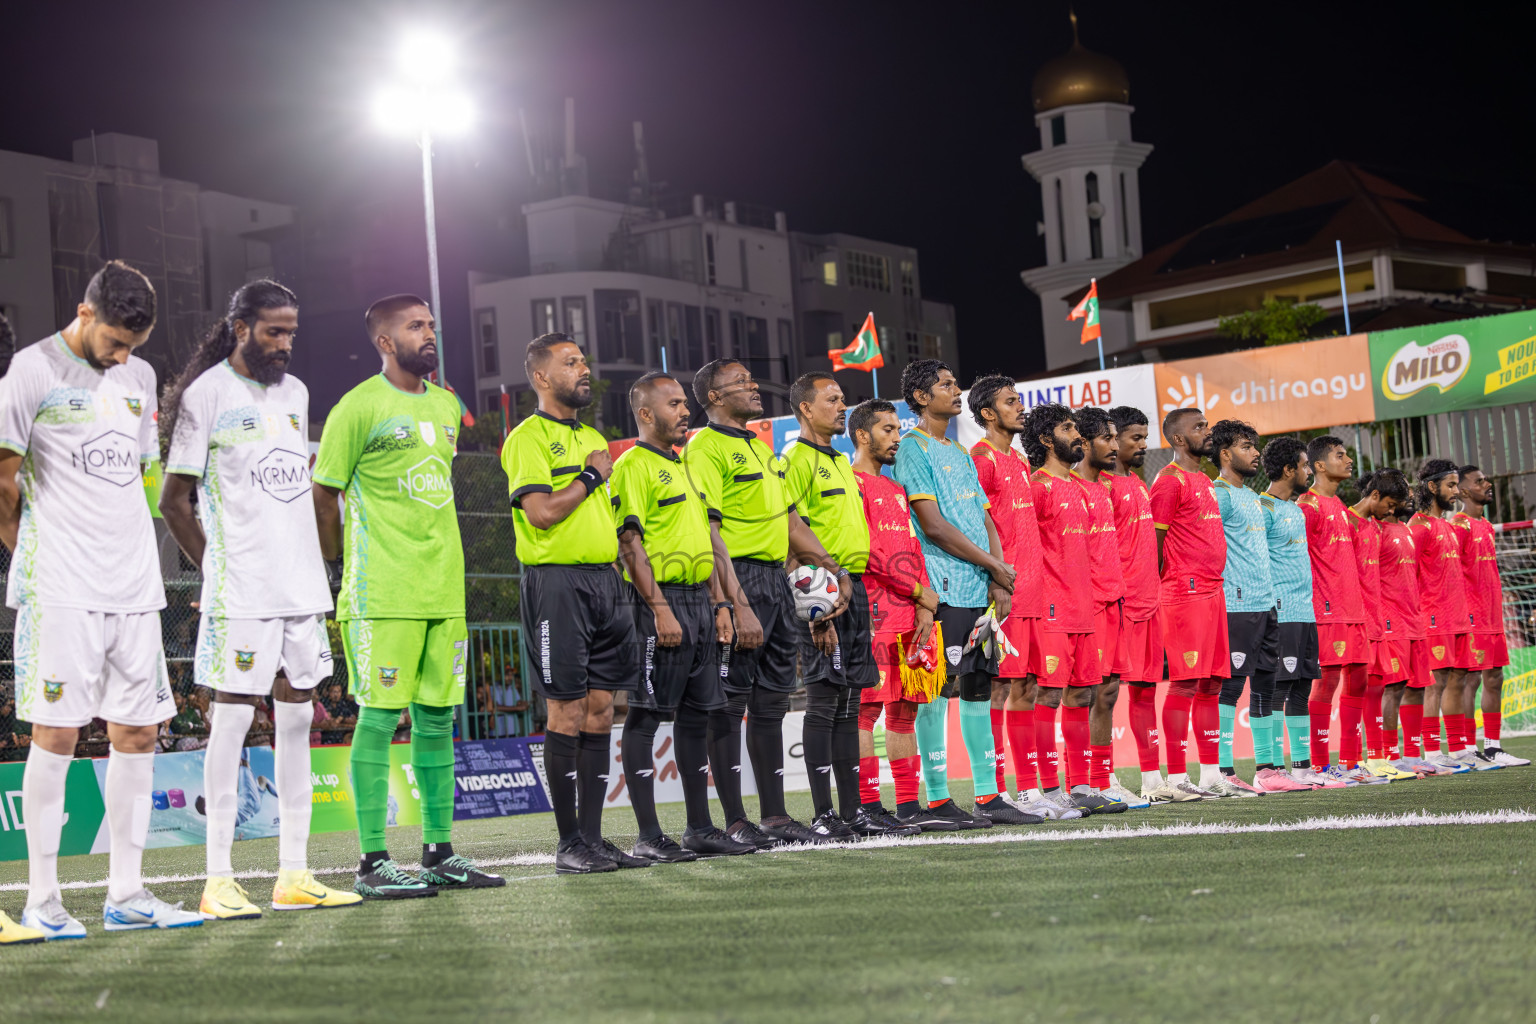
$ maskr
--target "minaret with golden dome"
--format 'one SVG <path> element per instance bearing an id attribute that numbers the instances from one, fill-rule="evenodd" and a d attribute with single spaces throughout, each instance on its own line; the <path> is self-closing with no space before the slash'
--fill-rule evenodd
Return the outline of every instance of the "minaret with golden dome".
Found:
<path id="1" fill-rule="evenodd" d="M 1082 362 L 1088 354 L 1078 343 L 1080 324 L 1068 324 L 1065 296 L 1139 257 L 1143 253 L 1140 227 L 1138 171 L 1153 146 L 1132 140 L 1129 78 L 1119 61 L 1081 46 L 1075 12 L 1070 13 L 1073 43 L 1066 52 L 1046 62 L 1035 74 L 1032 90 L 1035 122 L 1040 132 L 1041 148 L 1022 157 L 1025 170 L 1041 185 L 1043 219 L 1036 227 L 1045 244 L 1045 265 L 1021 273 L 1024 283 L 1041 298 L 1047 368 L 1060 369 Z M 1129 348 L 1133 342 L 1129 312 L 1100 306 L 1105 355 Z"/>

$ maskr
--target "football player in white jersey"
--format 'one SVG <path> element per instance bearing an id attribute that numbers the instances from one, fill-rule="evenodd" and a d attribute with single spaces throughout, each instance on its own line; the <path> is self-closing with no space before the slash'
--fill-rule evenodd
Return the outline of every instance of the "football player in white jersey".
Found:
<path id="1" fill-rule="evenodd" d="M 159 726 L 175 711 L 165 666 L 159 612 L 165 601 L 153 526 L 142 483 L 142 464 L 156 460 L 156 378 L 151 366 L 131 353 L 147 341 L 155 320 L 156 296 L 149 279 L 124 263 L 111 261 L 90 280 L 74 321 L 61 331 L 18 352 L 0 387 L 0 539 L 14 551 L 6 602 L 16 610 L 15 647 L 17 715 L 34 726 L 22 788 L 29 861 L 29 896 L 22 923 L 51 939 L 84 938 L 86 931 L 61 903 L 57 874 L 67 777 L 81 727 L 97 716 L 106 719 L 111 747 L 103 794 L 112 855 L 103 918 L 107 931 L 201 925 L 201 916 L 156 899 L 143 885 L 141 865 L 150 822 L 154 748 Z"/>
<path id="2" fill-rule="evenodd" d="M 258 703 L 274 696 L 275 770 L 280 822 L 279 873 L 271 901 L 274 911 L 357 905 L 362 897 L 323 886 L 308 869 L 306 855 L 312 804 L 309 737 L 314 687 L 333 673 L 324 615 L 332 608 L 316 527 L 308 464 L 308 393 L 304 383 L 286 373 L 298 327 L 298 302 L 293 292 L 275 281 L 259 280 L 244 284 L 231 298 L 227 315 L 211 331 L 166 394 L 159 422 L 167 476 L 159 504 L 166 523 L 185 554 L 202 567 L 201 619 L 195 659 L 196 682 L 215 691 L 215 709 L 205 756 L 204 793 L 208 818 L 206 883 L 199 910 L 206 920 L 261 917 L 261 911 L 233 877 L 231 850 L 239 807 L 238 778 L 244 743 Z"/>

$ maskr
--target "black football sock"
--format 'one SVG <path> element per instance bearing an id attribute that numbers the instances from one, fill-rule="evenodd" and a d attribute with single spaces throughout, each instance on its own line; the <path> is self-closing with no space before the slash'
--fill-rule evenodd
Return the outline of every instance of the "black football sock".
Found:
<path id="1" fill-rule="evenodd" d="M 360 856 L 358 874 L 366 874 L 372 872 L 381 864 L 390 859 L 388 852 L 387 850 L 364 853 Z"/>
<path id="2" fill-rule="evenodd" d="M 654 711 L 631 706 L 624 724 L 621 752 L 623 770 L 637 824 L 639 837 L 643 842 L 660 838 L 662 832 L 656 814 L 654 795 L 654 781 L 655 769 L 653 756 L 654 742 L 660 719 Z"/>
<path id="3" fill-rule="evenodd" d="M 450 841 L 431 844 L 423 844 L 422 862 L 423 868 L 429 868 L 449 859 L 455 854 Z"/>
<path id="4" fill-rule="evenodd" d="M 758 791 L 762 819 L 786 817 L 783 774 L 784 762 L 782 723 L 788 707 L 789 694 L 769 691 L 755 685 L 750 699 L 746 735 L 746 744 Z"/>
<path id="5" fill-rule="evenodd" d="M 579 746 L 577 762 L 577 819 L 579 833 L 588 846 L 596 849 L 602 846 L 602 816 L 609 777 L 610 736 L 606 733 L 592 733 L 584 731 L 579 734 Z"/>
<path id="6" fill-rule="evenodd" d="M 832 809 L 833 730 L 838 701 L 837 691 L 842 688 L 824 681 L 806 683 L 806 702 L 803 729 L 803 744 L 805 764 L 813 806 L 813 816 L 818 817 Z"/>
<path id="7" fill-rule="evenodd" d="M 841 711 L 842 716 L 835 720 L 832 741 L 833 769 L 836 781 L 840 816 L 850 821 L 856 814 L 860 806 L 860 769 L 857 703 L 859 691 L 844 687 L 846 693 L 852 695 L 854 702 L 851 712 L 846 708 Z"/>
<path id="8" fill-rule="evenodd" d="M 707 713 L 685 705 L 678 710 L 674 726 L 674 752 L 684 796 L 688 828 L 694 831 L 713 828 L 708 793 L 709 773 L 707 736 L 709 717 Z"/>
<path id="9" fill-rule="evenodd" d="M 547 731 L 544 747 L 545 776 L 559 836 L 562 843 L 579 836 L 577 809 L 578 741 L 576 736 Z"/>
<path id="10" fill-rule="evenodd" d="M 727 826 L 746 817 L 742 796 L 741 776 L 742 764 L 742 735 L 746 701 L 745 695 L 728 696 L 727 707 L 710 712 L 707 737 L 708 755 L 717 795 L 721 803 L 723 816 Z"/>

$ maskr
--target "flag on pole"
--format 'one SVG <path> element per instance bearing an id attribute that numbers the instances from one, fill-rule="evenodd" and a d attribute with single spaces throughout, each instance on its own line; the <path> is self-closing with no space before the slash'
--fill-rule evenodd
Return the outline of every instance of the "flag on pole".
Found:
<path id="1" fill-rule="evenodd" d="M 1090 290 L 1066 318 L 1069 321 L 1081 318 L 1085 321 L 1081 331 L 1080 345 L 1100 337 L 1100 326 L 1099 303 L 1096 287 L 1096 279 L 1091 279 Z"/>
<path id="2" fill-rule="evenodd" d="M 510 396 L 504 384 L 500 388 L 500 405 L 503 422 L 503 442 L 509 436 L 511 425 Z"/>
<path id="3" fill-rule="evenodd" d="M 455 398 L 458 403 L 462 425 L 466 427 L 473 427 L 475 424 L 475 418 L 472 412 L 450 385 L 447 389 Z"/>
<path id="4" fill-rule="evenodd" d="M 871 312 L 851 344 L 843 349 L 829 350 L 828 355 L 832 362 L 833 370 L 853 369 L 870 371 L 883 366 L 884 362 L 879 343 L 879 338 L 874 316 Z"/>

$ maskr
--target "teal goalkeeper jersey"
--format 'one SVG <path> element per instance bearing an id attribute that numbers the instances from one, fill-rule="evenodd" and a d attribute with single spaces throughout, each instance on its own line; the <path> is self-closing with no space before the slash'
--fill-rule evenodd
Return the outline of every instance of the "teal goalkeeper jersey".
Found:
<path id="1" fill-rule="evenodd" d="M 1219 477 L 1213 483 L 1213 489 L 1221 516 L 1227 545 L 1227 557 L 1223 575 L 1223 587 L 1228 612 L 1268 612 L 1275 607 L 1275 596 L 1269 563 L 1266 520 L 1258 495 L 1248 487 L 1234 486 Z"/>
<path id="2" fill-rule="evenodd" d="M 1267 493 L 1258 496 L 1265 517 L 1270 570 L 1279 622 L 1315 622 L 1311 568 L 1304 513 L 1293 501 L 1284 500 Z"/>

